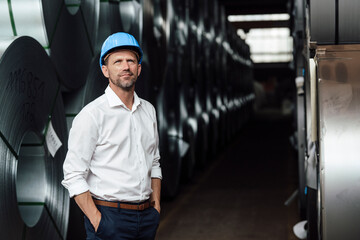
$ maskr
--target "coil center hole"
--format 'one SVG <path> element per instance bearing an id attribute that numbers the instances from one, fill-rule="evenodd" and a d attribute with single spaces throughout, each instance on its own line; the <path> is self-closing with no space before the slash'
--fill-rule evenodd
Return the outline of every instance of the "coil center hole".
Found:
<path id="1" fill-rule="evenodd" d="M 16 189 L 17 199 L 20 214 L 25 224 L 29 227 L 35 226 L 39 220 L 44 209 L 47 186 L 46 184 L 45 163 L 45 149 L 39 137 L 34 132 L 30 132 L 25 135 L 20 149 L 19 158 L 17 164 Z"/>

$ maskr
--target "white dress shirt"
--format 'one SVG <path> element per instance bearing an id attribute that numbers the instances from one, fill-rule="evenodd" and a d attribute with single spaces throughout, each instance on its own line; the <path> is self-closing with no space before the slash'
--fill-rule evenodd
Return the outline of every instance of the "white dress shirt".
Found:
<path id="1" fill-rule="evenodd" d="M 112 89 L 108 86 L 104 94 L 83 108 L 73 121 L 69 136 L 68 152 L 63 166 L 64 174 L 63 186 L 69 190 L 70 197 L 83 193 L 89 190 L 93 197 L 104 200 L 130 202 L 138 202 L 147 200 L 152 192 L 151 185 L 151 178 L 162 178 L 161 170 L 159 161 L 160 157 L 158 147 L 159 143 L 155 108 L 150 103 L 138 97 L 135 92 L 133 108 L 129 110 Z"/>

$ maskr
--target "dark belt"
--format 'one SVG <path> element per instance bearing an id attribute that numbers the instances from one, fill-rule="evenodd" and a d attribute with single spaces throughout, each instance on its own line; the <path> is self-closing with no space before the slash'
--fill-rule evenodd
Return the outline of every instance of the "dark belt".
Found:
<path id="1" fill-rule="evenodd" d="M 132 204 L 126 203 L 116 202 L 112 202 L 95 199 L 93 199 L 94 203 L 97 205 L 105 206 L 110 207 L 125 209 L 132 210 L 139 210 L 141 211 L 146 209 L 155 205 L 155 201 L 152 202 L 148 201 L 147 201 L 143 203 L 135 204 L 137 203 Z"/>

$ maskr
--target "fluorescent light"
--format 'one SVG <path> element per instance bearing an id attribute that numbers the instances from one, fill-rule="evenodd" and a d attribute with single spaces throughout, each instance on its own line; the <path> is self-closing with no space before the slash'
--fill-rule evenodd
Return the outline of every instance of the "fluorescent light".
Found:
<path id="1" fill-rule="evenodd" d="M 265 28 L 263 29 L 251 29 L 246 35 L 245 42 L 250 46 L 251 58 L 254 63 L 265 62 L 287 62 L 292 60 L 293 44 L 293 40 L 290 34 L 290 28 Z M 238 36 L 242 32 L 238 30 Z"/>
<path id="2" fill-rule="evenodd" d="M 263 63 L 280 62 L 291 62 L 293 59 L 293 55 L 291 54 L 280 54 L 276 55 L 268 54 L 264 54 L 262 55 L 251 55 L 251 58 L 254 63 Z"/>
<path id="3" fill-rule="evenodd" d="M 257 21 L 285 21 L 290 19 L 290 15 L 288 14 L 264 14 L 262 15 L 258 14 L 255 14 L 251 15 L 229 15 L 228 17 L 228 21 L 231 22 L 238 22 Z"/>

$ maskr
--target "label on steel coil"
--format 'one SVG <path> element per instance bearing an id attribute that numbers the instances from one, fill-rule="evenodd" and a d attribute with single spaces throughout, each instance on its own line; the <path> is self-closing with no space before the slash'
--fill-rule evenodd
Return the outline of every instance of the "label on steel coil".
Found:
<path id="1" fill-rule="evenodd" d="M 59 148 L 62 146 L 62 143 L 56 133 L 52 125 L 51 120 L 48 127 L 48 130 L 46 136 L 46 141 L 47 147 L 52 157 L 54 157 Z"/>

